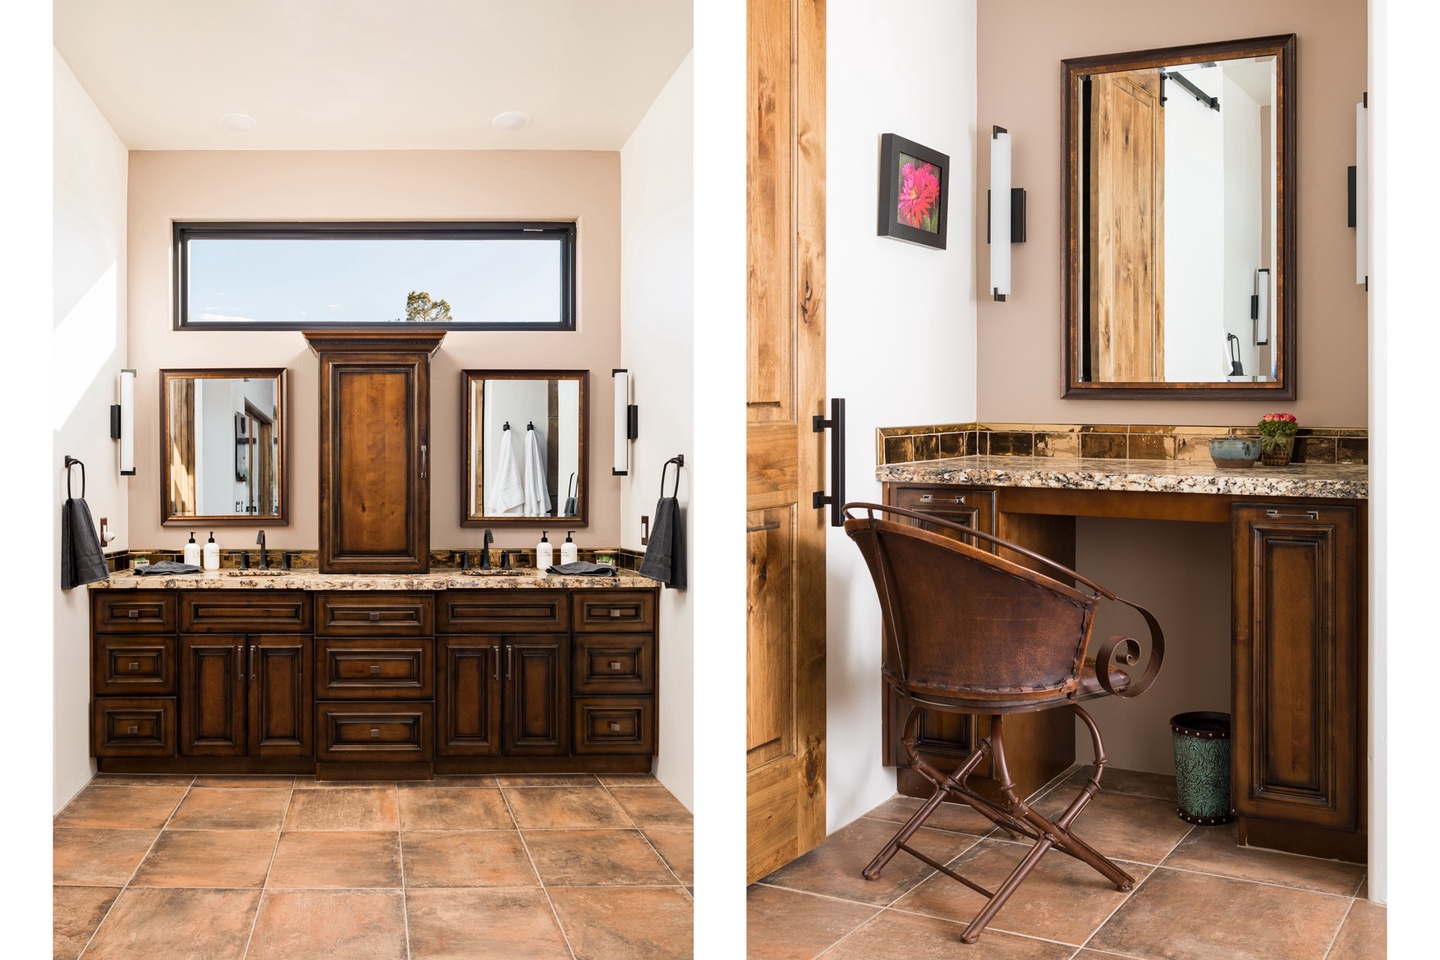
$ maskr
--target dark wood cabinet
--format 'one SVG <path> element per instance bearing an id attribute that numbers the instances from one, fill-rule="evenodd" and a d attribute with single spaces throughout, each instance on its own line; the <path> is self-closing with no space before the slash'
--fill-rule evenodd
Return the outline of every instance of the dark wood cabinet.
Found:
<path id="1" fill-rule="evenodd" d="M 224 634 L 185 634 L 180 636 L 181 686 L 179 727 L 181 755 L 200 757 L 310 756 L 312 749 L 311 703 L 305 666 L 310 657 L 310 637 L 297 635 Z"/>
<path id="2" fill-rule="evenodd" d="M 322 572 L 377 573 L 426 572 L 429 567 L 430 390 L 429 361 L 446 332 L 425 331 L 385 334 L 362 331 L 310 332 L 304 334 L 320 361 L 320 503 L 319 566 Z"/>
<path id="3" fill-rule="evenodd" d="M 1287 838 L 1304 828 L 1316 855 L 1353 857 L 1364 853 L 1361 819 L 1362 692 L 1360 594 L 1362 564 L 1357 512 L 1354 507 L 1308 504 L 1236 504 L 1233 509 L 1234 695 L 1232 733 L 1232 797 L 1243 841 L 1288 847 Z"/>
<path id="4" fill-rule="evenodd" d="M 177 707 L 176 598 L 172 592 L 147 590 L 92 592 L 91 613 L 91 751 L 96 758 L 171 758 L 177 754 Z"/>

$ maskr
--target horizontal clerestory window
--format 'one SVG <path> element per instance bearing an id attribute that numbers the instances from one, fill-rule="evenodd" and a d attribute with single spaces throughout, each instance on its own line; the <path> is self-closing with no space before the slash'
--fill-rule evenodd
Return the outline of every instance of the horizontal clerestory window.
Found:
<path id="1" fill-rule="evenodd" d="M 215 223 L 174 222 L 175 330 L 365 328 L 421 322 L 449 329 L 492 330 L 575 330 L 576 225 L 572 222 L 443 222 Z"/>

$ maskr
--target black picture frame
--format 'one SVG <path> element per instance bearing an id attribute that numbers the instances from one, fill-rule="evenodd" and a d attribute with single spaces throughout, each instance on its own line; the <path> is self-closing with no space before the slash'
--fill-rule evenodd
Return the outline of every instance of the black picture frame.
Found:
<path id="1" fill-rule="evenodd" d="M 892 133 L 886 133 L 881 136 L 878 218 L 878 235 L 945 250 L 948 219 L 949 159 L 947 155 Z M 908 200 L 909 210 L 903 214 L 901 204 L 906 201 L 902 190 L 906 168 L 914 161 L 929 165 L 937 182 L 934 200 L 924 203 L 924 191 Z"/>

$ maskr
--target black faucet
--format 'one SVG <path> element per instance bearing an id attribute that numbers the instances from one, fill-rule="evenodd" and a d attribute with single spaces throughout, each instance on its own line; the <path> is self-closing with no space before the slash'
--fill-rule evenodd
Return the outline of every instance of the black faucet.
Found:
<path id="1" fill-rule="evenodd" d="M 511 569 L 511 554 L 517 552 L 507 549 L 500 551 L 500 569 L 505 570 Z"/>
<path id="2" fill-rule="evenodd" d="M 486 528 L 484 532 L 479 565 L 479 569 L 486 570 L 490 569 L 489 547 L 493 541 L 493 535 L 491 529 Z"/>
<path id="3" fill-rule="evenodd" d="M 265 545 L 265 535 L 263 529 L 259 531 L 256 542 L 260 546 L 259 555 L 259 569 L 264 570 L 268 570 L 268 563 Z"/>
<path id="4" fill-rule="evenodd" d="M 287 570 L 293 569 L 292 568 L 293 559 L 297 556 L 296 552 L 286 551 L 282 553 L 282 569 Z"/>

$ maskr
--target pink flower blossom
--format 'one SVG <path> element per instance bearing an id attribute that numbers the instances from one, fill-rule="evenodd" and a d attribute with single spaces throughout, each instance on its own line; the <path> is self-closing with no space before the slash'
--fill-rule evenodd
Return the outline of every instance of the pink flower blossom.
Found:
<path id="1" fill-rule="evenodd" d="M 939 196 L 940 185 L 935 169 L 931 164 L 912 161 L 903 164 L 901 171 L 901 188 L 897 207 L 900 221 L 911 227 L 932 230 L 937 228 L 925 224 Z"/>

